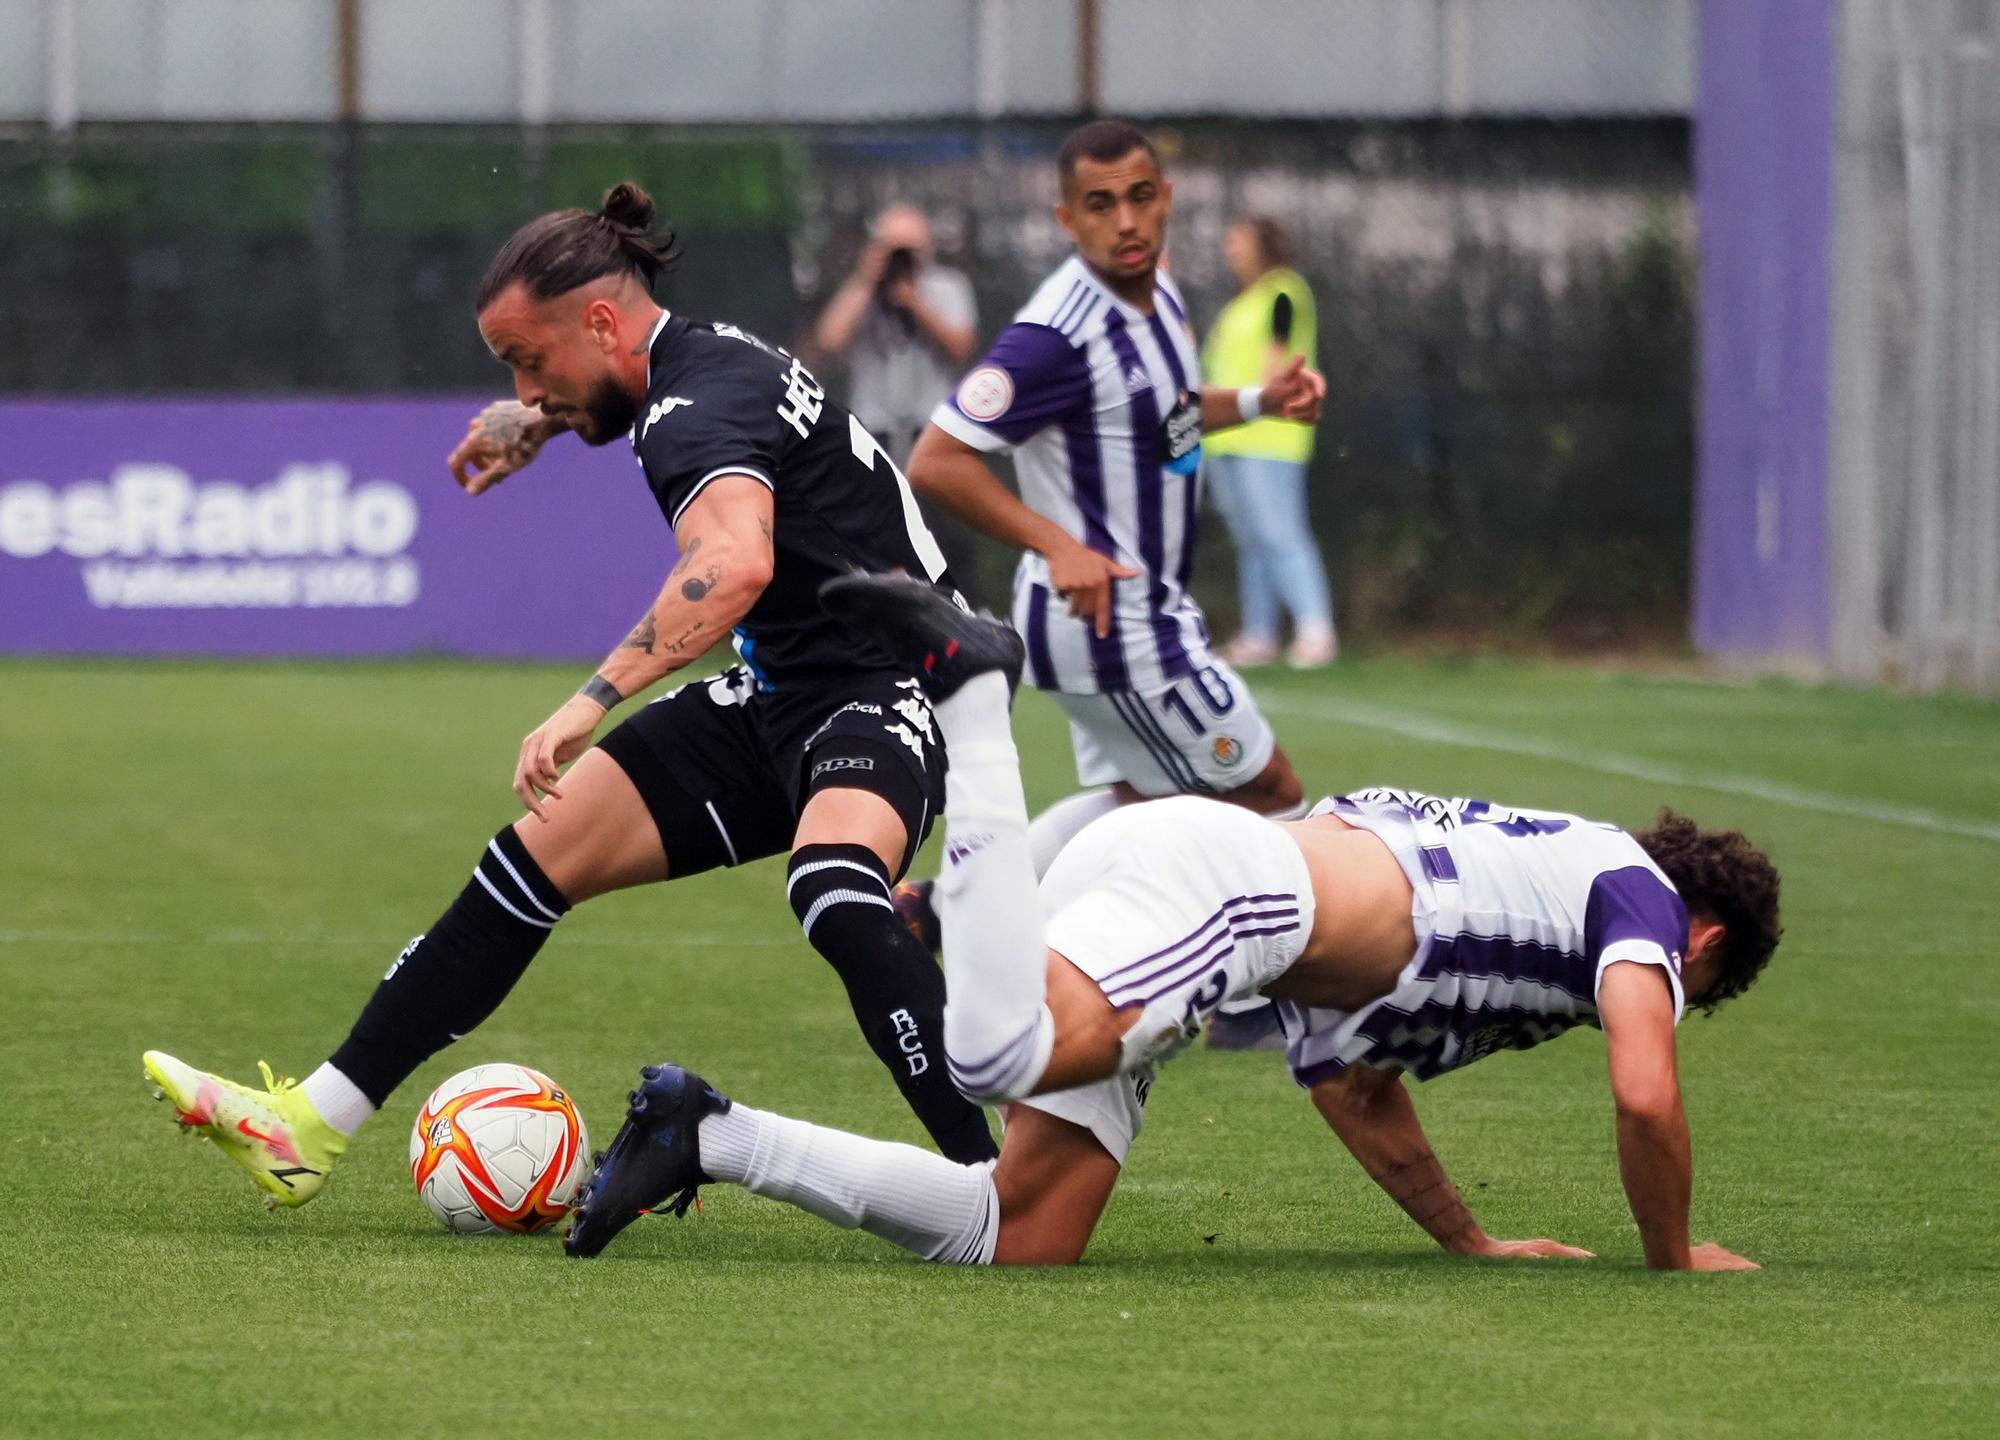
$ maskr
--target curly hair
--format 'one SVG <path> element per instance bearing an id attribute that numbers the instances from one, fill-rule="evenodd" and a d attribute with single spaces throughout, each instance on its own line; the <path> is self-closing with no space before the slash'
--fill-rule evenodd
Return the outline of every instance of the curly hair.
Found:
<path id="1" fill-rule="evenodd" d="M 1706 994 L 1689 1002 L 1709 1014 L 1720 1003 L 1743 993 L 1760 974 L 1780 941 L 1779 904 L 1780 877 L 1771 860 L 1739 831 L 1703 830 L 1689 818 L 1663 806 L 1651 827 L 1632 835 L 1673 884 L 1691 916 L 1713 919 L 1724 927 L 1716 952 L 1721 965 L 1718 981 Z"/>

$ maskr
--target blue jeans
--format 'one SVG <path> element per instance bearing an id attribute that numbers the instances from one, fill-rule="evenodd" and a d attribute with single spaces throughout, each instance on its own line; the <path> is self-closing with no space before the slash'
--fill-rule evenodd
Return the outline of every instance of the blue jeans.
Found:
<path id="1" fill-rule="evenodd" d="M 1306 503 L 1306 467 L 1303 463 L 1238 455 L 1214 455 L 1208 460 L 1212 493 L 1237 546 L 1242 635 L 1249 640 L 1278 643 L 1281 607 L 1291 613 L 1295 629 L 1333 626 L 1332 607 L 1324 565 L 1311 529 Z"/>

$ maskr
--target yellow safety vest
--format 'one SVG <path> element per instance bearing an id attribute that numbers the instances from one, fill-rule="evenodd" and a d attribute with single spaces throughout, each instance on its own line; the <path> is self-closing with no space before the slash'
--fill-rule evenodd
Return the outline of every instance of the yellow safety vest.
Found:
<path id="1" fill-rule="evenodd" d="M 1303 354 L 1308 365 L 1316 364 L 1316 325 L 1314 304 L 1309 286 L 1296 271 L 1279 266 L 1262 274 L 1224 307 L 1211 330 L 1203 350 L 1204 382 L 1227 390 L 1264 382 L 1271 376 L 1273 337 L 1271 322 L 1273 306 L 1280 293 L 1290 297 L 1294 313 L 1285 358 Z M 1233 454 L 1303 462 L 1311 457 L 1315 427 L 1269 417 L 1203 436 L 1204 449 L 1211 454 Z"/>

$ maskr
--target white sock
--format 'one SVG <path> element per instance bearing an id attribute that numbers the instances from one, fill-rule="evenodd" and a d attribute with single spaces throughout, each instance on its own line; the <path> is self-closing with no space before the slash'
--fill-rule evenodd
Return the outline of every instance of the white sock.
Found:
<path id="1" fill-rule="evenodd" d="M 1058 801 L 1033 818 L 1028 828 L 1028 837 L 1035 872 L 1038 878 L 1046 875 L 1055 858 L 1074 836 L 1094 820 L 1120 807 L 1120 801 L 1109 788 L 1078 793 Z"/>
<path id="2" fill-rule="evenodd" d="M 933 893 L 944 942 L 946 1051 L 954 1083 L 971 1099 L 997 1101 L 1028 1095 L 1046 1067 L 1053 1046 L 1054 1024 L 1046 1005 L 1045 945 L 1018 758 L 1012 739 L 1004 677 L 996 673 L 976 677 L 934 710 L 947 747 L 945 860 Z"/>
<path id="3" fill-rule="evenodd" d="M 328 1062 L 321 1065 L 299 1087 L 306 1099 L 328 1126 L 347 1138 L 352 1138 L 375 1113 L 377 1108 L 349 1077 Z"/>
<path id="4" fill-rule="evenodd" d="M 991 1264 L 999 1231 L 999 1201 L 991 1177 L 991 1164 L 960 1165 L 910 1145 L 875 1140 L 735 1104 L 727 1112 L 703 1117 L 698 1132 L 702 1168 L 717 1180 L 735 1182 L 754 1193 L 788 1203 L 845 1228 L 860 1228 L 929 1260 L 957 1264 Z"/>

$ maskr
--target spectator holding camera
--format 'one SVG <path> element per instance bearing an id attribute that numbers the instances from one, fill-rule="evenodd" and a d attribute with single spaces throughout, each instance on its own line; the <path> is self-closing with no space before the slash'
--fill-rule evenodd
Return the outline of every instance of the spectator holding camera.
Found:
<path id="1" fill-rule="evenodd" d="M 976 312 L 972 284 L 964 274 L 933 262 L 931 228 L 923 214 L 907 204 L 894 204 L 878 214 L 857 264 L 820 315 L 814 338 L 823 352 L 843 358 L 850 372 L 848 407 L 901 465 L 938 402 L 950 392 L 975 343 Z"/>
<path id="2" fill-rule="evenodd" d="M 962 368 L 975 351 L 976 312 L 973 288 L 965 274 L 934 262 L 930 223 L 919 210 L 899 202 L 880 211 L 855 267 L 823 310 L 813 336 L 819 349 L 844 361 L 848 372 L 848 408 L 884 446 L 898 467 L 906 465 L 915 442 L 937 404 L 950 393 Z M 976 594 L 979 567 L 974 537 L 958 518 L 924 503 L 923 512 L 965 594 Z"/>

